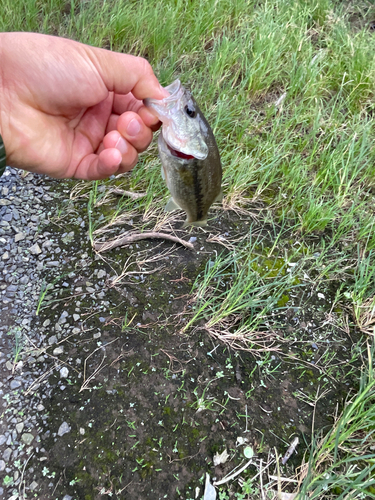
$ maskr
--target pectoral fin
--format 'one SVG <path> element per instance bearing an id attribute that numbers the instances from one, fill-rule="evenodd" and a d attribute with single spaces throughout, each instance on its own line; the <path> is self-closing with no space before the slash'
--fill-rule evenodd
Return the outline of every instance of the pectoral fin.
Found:
<path id="1" fill-rule="evenodd" d="M 167 203 L 164 210 L 166 212 L 170 212 L 175 210 L 180 209 L 179 205 L 175 202 L 173 198 L 171 197 L 169 201 Z"/>

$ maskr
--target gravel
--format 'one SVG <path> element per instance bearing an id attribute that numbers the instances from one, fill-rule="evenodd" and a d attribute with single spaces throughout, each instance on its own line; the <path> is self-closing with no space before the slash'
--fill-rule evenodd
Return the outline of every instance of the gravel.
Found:
<path id="1" fill-rule="evenodd" d="M 56 432 L 56 428 L 48 430 L 46 410 L 43 402 L 51 389 L 47 378 L 42 386 L 38 380 L 51 366 L 50 355 L 59 356 L 64 352 L 64 346 L 58 345 L 52 350 L 53 345 L 62 341 L 64 337 L 72 334 L 73 324 L 80 333 L 80 316 L 77 312 L 72 318 L 66 310 L 53 321 L 44 318 L 41 325 L 36 314 L 41 295 L 45 288 L 45 274 L 58 276 L 68 259 L 61 237 L 46 230 L 49 221 L 56 211 L 54 199 L 61 196 L 52 189 L 58 181 L 12 169 L 8 167 L 0 181 L 0 383 L 0 498 L 15 499 L 41 497 L 38 493 L 40 486 L 33 467 L 28 466 L 31 458 L 37 453 L 42 466 L 48 462 L 48 453 L 41 446 L 42 438 Z M 77 256 L 69 257 L 71 261 L 78 261 L 82 269 L 89 261 L 88 256 L 79 251 Z M 66 379 L 70 371 L 56 359 L 55 366 L 62 379 Z M 63 421 L 58 429 L 56 439 L 71 431 L 70 423 Z M 75 232 L 65 234 L 65 240 L 72 246 Z M 67 289 L 71 286 L 65 278 L 63 286 Z M 66 495 L 60 497 L 67 500 L 72 497 Z M 51 499 L 54 485 L 52 481 L 51 486 Z"/>

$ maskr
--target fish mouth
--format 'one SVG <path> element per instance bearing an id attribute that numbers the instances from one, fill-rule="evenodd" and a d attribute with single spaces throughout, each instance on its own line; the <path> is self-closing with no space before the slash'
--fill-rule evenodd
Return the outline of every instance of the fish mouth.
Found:
<path id="1" fill-rule="evenodd" d="M 168 148 L 168 149 L 173 156 L 180 158 L 189 160 L 192 159 L 196 159 L 196 157 L 192 155 L 189 155 L 177 150 L 172 148 L 167 142 L 166 144 Z"/>

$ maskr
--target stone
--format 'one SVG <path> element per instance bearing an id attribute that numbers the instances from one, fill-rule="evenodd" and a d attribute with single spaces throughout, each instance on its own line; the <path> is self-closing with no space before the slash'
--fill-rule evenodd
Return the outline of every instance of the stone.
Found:
<path id="1" fill-rule="evenodd" d="M 38 243 L 36 243 L 33 245 L 28 249 L 30 253 L 34 255 L 38 255 L 42 253 L 42 251 L 39 246 Z"/>
<path id="2" fill-rule="evenodd" d="M 23 430 L 24 426 L 24 423 L 22 422 L 18 423 L 16 425 L 16 430 L 19 435 Z"/>
<path id="3" fill-rule="evenodd" d="M 106 274 L 106 271 L 102 270 L 99 270 L 97 274 L 98 279 L 100 279 L 106 276 L 107 272 Z"/>
<path id="4" fill-rule="evenodd" d="M 37 484 L 34 480 L 29 486 L 30 490 L 32 491 L 36 489 L 38 485 L 38 482 Z"/>
<path id="5" fill-rule="evenodd" d="M 16 234 L 14 239 L 16 243 L 25 239 L 26 238 L 26 234 L 22 232 Z"/>
<path id="6" fill-rule="evenodd" d="M 60 347 L 56 347 L 53 351 L 53 355 L 56 356 L 57 356 L 63 353 L 64 351 L 64 350 L 63 346 L 58 346 Z"/>
<path id="7" fill-rule="evenodd" d="M 5 443 L 7 438 L 6 437 L 5 435 L 0 435 L 0 446 L 4 444 Z"/>
<path id="8" fill-rule="evenodd" d="M 3 458 L 5 462 L 8 462 L 10 458 L 12 453 L 12 449 L 11 448 L 7 448 L 4 452 L 3 454 Z"/>
<path id="9" fill-rule="evenodd" d="M 31 444 L 34 439 L 34 438 L 33 434 L 29 433 L 24 433 L 23 435 L 22 433 L 21 439 L 28 447 Z"/>
<path id="10" fill-rule="evenodd" d="M 13 390 L 14 390 L 18 388 L 22 385 L 20 381 L 18 380 L 12 380 L 10 384 L 10 388 Z"/>
<path id="11" fill-rule="evenodd" d="M 70 432 L 71 428 L 66 422 L 63 422 L 60 426 L 58 430 L 58 436 L 63 436 L 65 434 Z"/>
<path id="12" fill-rule="evenodd" d="M 5 469 L 6 465 L 5 461 L 4 460 L 0 460 L 0 471 L 3 471 Z"/>
<path id="13" fill-rule="evenodd" d="M 67 367 L 62 367 L 60 370 L 60 378 L 67 378 L 69 374 L 69 371 Z"/>

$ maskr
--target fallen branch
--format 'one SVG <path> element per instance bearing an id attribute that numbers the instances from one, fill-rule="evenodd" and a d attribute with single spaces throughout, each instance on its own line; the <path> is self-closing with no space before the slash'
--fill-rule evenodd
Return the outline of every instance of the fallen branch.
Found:
<path id="1" fill-rule="evenodd" d="M 146 193 L 138 193 L 130 191 L 127 191 L 120 188 L 113 188 L 109 190 L 109 194 L 113 194 L 130 197 L 130 198 L 135 200 L 146 196 L 148 194 Z"/>
<path id="2" fill-rule="evenodd" d="M 102 243 L 98 242 L 94 243 L 94 249 L 99 252 L 104 252 L 117 247 L 122 246 L 141 240 L 150 238 L 161 239 L 169 240 L 180 244 L 191 250 L 195 250 L 193 244 L 185 241 L 175 236 L 169 234 L 156 232 L 145 232 L 141 233 L 136 233 L 126 234 L 125 236 L 116 238 L 107 242 Z"/>

